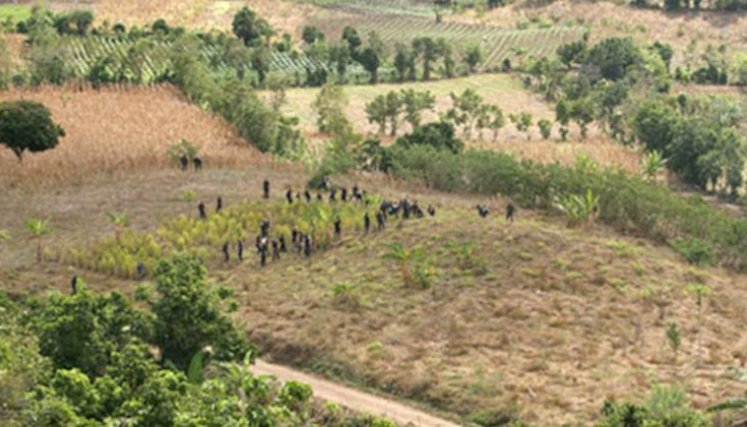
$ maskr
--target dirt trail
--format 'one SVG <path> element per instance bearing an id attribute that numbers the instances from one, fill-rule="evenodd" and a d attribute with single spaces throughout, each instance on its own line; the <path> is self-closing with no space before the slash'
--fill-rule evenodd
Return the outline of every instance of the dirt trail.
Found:
<path id="1" fill-rule="evenodd" d="M 335 402 L 355 411 L 389 418 L 402 426 L 431 427 L 459 427 L 459 425 L 427 414 L 418 410 L 393 401 L 369 394 L 325 380 L 282 366 L 271 364 L 258 359 L 252 369 L 257 374 L 274 376 L 282 381 L 295 380 L 311 385 L 315 396 L 322 399 Z"/>

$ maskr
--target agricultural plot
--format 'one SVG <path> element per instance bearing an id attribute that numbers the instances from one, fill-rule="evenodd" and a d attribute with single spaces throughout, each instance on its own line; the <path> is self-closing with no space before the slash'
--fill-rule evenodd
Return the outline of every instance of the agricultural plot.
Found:
<path id="1" fill-rule="evenodd" d="M 316 250 L 329 248 L 334 242 L 333 223 L 336 218 L 340 219 L 343 229 L 348 231 L 361 228 L 365 205 L 358 203 L 329 203 L 314 201 L 310 203 L 300 202 L 288 205 L 285 201 L 267 202 L 245 201 L 228 207 L 219 213 L 211 214 L 205 219 L 198 219 L 196 208 L 193 215 L 181 215 L 163 222 L 154 233 L 127 230 L 114 236 L 103 239 L 87 247 L 61 249 L 52 255 L 54 260 L 84 269 L 123 278 L 136 278 L 138 264 L 142 263 L 148 271 L 154 268 L 160 258 L 174 253 L 187 251 L 206 260 L 219 261 L 224 257 L 220 250 L 223 244 L 229 243 L 231 259 L 236 260 L 237 241 L 242 241 L 245 248 L 244 257 L 248 259 L 257 259 L 254 240 L 263 220 L 272 220 L 272 239 L 283 235 L 287 242 L 289 252 L 296 252 L 291 240 L 291 231 L 296 230 L 310 236 Z M 371 206 L 378 206 L 380 200 L 371 200 Z M 197 205 L 189 202 L 189 208 Z M 272 254 L 267 253 L 268 262 Z"/>
<path id="2" fill-rule="evenodd" d="M 103 66 L 114 81 L 123 81 L 150 84 L 165 80 L 169 76 L 171 67 L 169 56 L 170 44 L 155 40 L 134 41 L 109 37 L 69 37 L 64 44 L 63 55 L 74 76 L 82 79 L 88 77 L 95 66 Z M 288 53 L 274 51 L 271 56 L 270 71 L 295 75 L 309 71 L 313 72 L 323 69 L 329 71 L 328 65 L 308 57 L 302 53 Z M 221 73 L 230 71 L 220 49 L 214 46 L 205 46 L 202 50 L 202 55 L 213 67 L 216 72 Z"/>
<path id="3" fill-rule="evenodd" d="M 503 29 L 497 27 L 446 22 L 435 22 L 435 20 L 410 17 L 392 16 L 381 14 L 361 15 L 355 23 L 351 24 L 350 19 L 328 20 L 329 16 L 320 16 L 315 24 L 324 30 L 330 39 L 338 39 L 346 25 L 354 25 L 362 35 L 375 31 L 387 44 L 403 43 L 408 44 L 417 37 L 443 38 L 452 43 L 457 50 L 472 45 L 480 44 L 485 54 L 482 69 L 493 69 L 499 66 L 504 59 L 530 56 L 542 57 L 554 54 L 557 48 L 563 44 L 579 40 L 584 36 L 584 27 L 556 27 L 521 30 Z"/>

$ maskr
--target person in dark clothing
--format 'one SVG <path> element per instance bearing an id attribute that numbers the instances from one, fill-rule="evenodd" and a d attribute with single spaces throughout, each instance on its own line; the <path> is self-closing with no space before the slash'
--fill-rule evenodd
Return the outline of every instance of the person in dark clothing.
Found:
<path id="1" fill-rule="evenodd" d="M 74 295 L 77 293 L 77 287 L 79 279 L 77 275 L 73 275 L 75 276 L 72 276 L 70 284 L 71 286 L 71 294 Z"/>
<path id="2" fill-rule="evenodd" d="M 217 198 L 216 207 L 216 213 L 218 213 L 222 210 L 223 204 L 222 198 L 220 196 Z"/>
<path id="3" fill-rule="evenodd" d="M 260 224 L 260 227 L 261 237 L 265 238 L 268 237 L 268 236 L 270 225 L 269 221 L 265 220 Z"/>
<path id="4" fill-rule="evenodd" d="M 278 239 L 280 248 L 280 252 L 287 252 L 286 240 L 285 239 L 284 235 L 281 234 Z"/>
<path id="5" fill-rule="evenodd" d="M 485 218 L 489 215 L 489 209 L 484 205 L 477 205 L 476 208 L 480 217 Z"/>
<path id="6" fill-rule="evenodd" d="M 193 160 L 194 167 L 195 171 L 199 171 L 202 170 L 203 164 L 203 162 L 201 158 L 197 157 L 196 156 Z"/>
<path id="7" fill-rule="evenodd" d="M 303 247 L 304 255 L 309 258 L 312 252 L 312 240 L 310 236 L 306 235 L 304 237 Z"/>
<path id="8" fill-rule="evenodd" d="M 431 205 L 429 205 L 427 209 L 428 214 L 432 217 L 435 216 L 436 212 L 436 208 Z"/>
<path id="9" fill-rule="evenodd" d="M 268 199 L 269 199 L 270 195 L 270 182 L 266 177 L 263 182 L 263 198 Z"/>
<path id="10" fill-rule="evenodd" d="M 377 225 L 377 229 L 378 231 L 382 231 L 385 229 L 385 225 L 386 221 L 385 220 L 385 215 L 381 212 L 383 211 L 379 211 L 376 215 Z"/>
<path id="11" fill-rule="evenodd" d="M 336 189 L 331 189 L 329 195 L 329 202 L 331 203 L 336 202 L 336 196 L 337 192 Z"/>
<path id="12" fill-rule="evenodd" d="M 229 248 L 229 244 L 227 241 L 222 247 L 222 251 L 224 255 L 224 260 L 225 262 L 229 262 L 230 260 Z"/>
<path id="13" fill-rule="evenodd" d="M 189 163 L 189 160 L 187 156 L 186 155 L 182 155 L 179 160 L 180 161 L 181 169 L 182 171 L 186 171 L 188 167 Z"/>
<path id="14" fill-rule="evenodd" d="M 279 249 L 279 245 L 277 241 L 273 240 L 271 243 L 272 247 L 272 257 L 273 261 L 275 261 L 280 259 Z"/>
<path id="15" fill-rule="evenodd" d="M 365 234 L 368 234 L 370 230 L 371 222 L 368 212 L 367 211 L 364 215 L 364 228 Z"/>
<path id="16" fill-rule="evenodd" d="M 515 217 L 516 209 L 514 205 L 510 202 L 509 202 L 506 208 L 506 220 L 510 222 L 513 222 Z"/>
<path id="17" fill-rule="evenodd" d="M 335 218 L 334 225 L 334 233 L 335 237 L 339 238 L 341 235 L 341 220 L 338 215 L 338 217 Z"/>
<path id="18" fill-rule="evenodd" d="M 243 261 L 243 256 L 244 248 L 243 241 L 239 240 L 237 243 L 237 256 L 239 261 Z"/>
<path id="19" fill-rule="evenodd" d="M 202 201 L 198 204 L 198 208 L 199 214 L 200 219 L 207 219 L 207 217 L 205 205 Z"/>
<path id="20" fill-rule="evenodd" d="M 307 203 L 310 203 L 312 198 L 311 195 L 311 194 L 307 188 L 304 193 L 304 197 Z"/>
<path id="21" fill-rule="evenodd" d="M 348 197 L 348 192 L 347 188 L 343 187 L 341 190 L 341 199 L 343 202 L 347 202 Z"/>
<path id="22" fill-rule="evenodd" d="M 293 203 L 293 193 L 292 189 L 289 188 L 286 193 L 286 199 L 289 205 Z"/>

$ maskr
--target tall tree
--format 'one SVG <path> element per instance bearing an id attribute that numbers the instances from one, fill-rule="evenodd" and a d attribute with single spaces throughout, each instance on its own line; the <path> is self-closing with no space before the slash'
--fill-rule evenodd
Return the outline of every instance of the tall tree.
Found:
<path id="1" fill-rule="evenodd" d="M 271 26 L 262 18 L 257 16 L 255 12 L 247 7 L 243 7 L 234 17 L 232 25 L 233 32 L 238 38 L 242 39 L 247 46 L 258 46 L 262 44 L 262 38 L 272 36 L 274 32 Z"/>
<path id="2" fill-rule="evenodd" d="M 355 58 L 359 48 L 362 44 L 362 40 L 358 32 L 355 28 L 350 26 L 346 26 L 343 30 L 341 39 L 347 42 L 350 53 L 353 58 Z"/>
<path id="3" fill-rule="evenodd" d="M 405 119 L 412 127 L 414 129 L 420 126 L 422 112 L 428 110 L 433 110 L 435 102 L 435 96 L 429 91 L 417 91 L 413 89 L 404 89 L 401 93 L 404 109 Z"/>
<path id="4" fill-rule="evenodd" d="M 53 122 L 50 111 L 42 104 L 34 101 L 20 100 L 0 103 L 0 143 L 9 147 L 21 162 L 24 151 L 39 152 L 54 148 L 58 145 L 60 137 L 65 135 L 64 131 L 61 126 Z"/>
<path id="5" fill-rule="evenodd" d="M 376 50 L 372 47 L 365 47 L 357 56 L 357 60 L 370 74 L 370 84 L 378 84 L 378 70 L 381 65 L 382 60 Z"/>
<path id="6" fill-rule="evenodd" d="M 478 65 L 483 61 L 484 57 L 482 50 L 479 44 L 474 45 L 470 46 L 465 51 L 463 60 L 467 66 L 469 73 L 474 73 Z"/>
<path id="7" fill-rule="evenodd" d="M 432 63 L 438 58 L 438 47 L 435 41 L 429 37 L 420 37 L 413 40 L 413 50 L 417 56 L 422 57 L 423 67 L 423 80 L 427 81 L 431 79 Z"/>

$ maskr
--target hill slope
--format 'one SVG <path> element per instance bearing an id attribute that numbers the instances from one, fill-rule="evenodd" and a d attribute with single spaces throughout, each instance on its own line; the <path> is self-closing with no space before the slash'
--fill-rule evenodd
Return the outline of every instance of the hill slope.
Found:
<path id="1" fill-rule="evenodd" d="M 747 336 L 741 326 L 747 320 L 745 279 L 713 269 L 702 270 L 687 265 L 668 249 L 616 234 L 604 227 L 568 230 L 562 220 L 522 210 L 516 223 L 508 224 L 494 214 L 503 210 L 504 200 L 488 201 L 494 216 L 481 220 L 472 207 L 486 200 L 432 192 L 370 177 L 358 177 L 370 191 L 389 197 L 408 196 L 437 207 L 437 217 L 391 223 L 384 233 L 362 236 L 362 224 L 345 224 L 341 241 L 307 259 L 293 253 L 261 270 L 253 253 L 241 264 L 228 264 L 211 257 L 213 278 L 234 288 L 239 302 L 238 317 L 245 321 L 251 338 L 271 359 L 347 378 L 469 417 L 487 408 L 539 423 L 591 425 L 606 397 L 637 399 L 646 393 L 653 380 L 682 382 L 700 407 L 743 393 L 742 385 L 725 374 L 728 367 L 738 366 L 747 349 Z M 43 292 L 51 286 L 66 289 L 70 274 L 80 274 L 100 290 L 115 288 L 134 294 L 135 283 L 52 262 L 33 264 L 33 245 L 24 240 L 22 220 L 33 215 L 50 216 L 57 233 L 45 240 L 48 248 L 85 245 L 112 233 L 102 212 L 128 210 L 134 228 L 148 231 L 182 211 L 194 216 L 194 203 L 186 203 L 178 197 L 185 189 L 197 190 L 197 199 L 209 202 L 221 194 L 229 207 L 246 198 L 259 199 L 261 178 L 270 176 L 277 200 L 287 185 L 299 188 L 306 178 L 297 170 L 258 168 L 251 170 L 207 170 L 198 175 L 159 170 L 36 193 L 14 192 L 4 195 L 10 203 L 0 207 L 0 228 L 8 228 L 14 238 L 0 255 L 6 268 L 0 278 L 5 289 L 14 292 Z M 422 266 L 430 277 L 431 287 L 404 286 L 399 263 L 381 258 L 395 242 L 408 250 L 422 247 L 424 264 L 411 264 L 411 272 Z M 664 335 L 668 324 L 678 323 L 683 343 L 676 360 Z M 695 296 L 688 288 L 695 282 L 709 286 L 700 322 Z M 81 208 L 70 209 L 71 196 L 80 198 Z"/>

